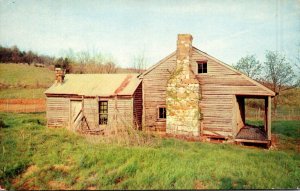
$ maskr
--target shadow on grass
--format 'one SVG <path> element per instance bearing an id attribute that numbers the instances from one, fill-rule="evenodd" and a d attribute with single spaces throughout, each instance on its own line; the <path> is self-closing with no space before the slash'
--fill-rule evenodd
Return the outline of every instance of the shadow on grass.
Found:
<path id="1" fill-rule="evenodd" d="M 226 177 L 221 179 L 220 187 L 218 188 L 222 189 L 226 189 L 224 190 L 231 189 L 243 189 L 247 188 L 246 185 L 247 187 L 247 182 L 243 179 L 238 179 L 234 181 L 231 178 L 227 177 Z"/>

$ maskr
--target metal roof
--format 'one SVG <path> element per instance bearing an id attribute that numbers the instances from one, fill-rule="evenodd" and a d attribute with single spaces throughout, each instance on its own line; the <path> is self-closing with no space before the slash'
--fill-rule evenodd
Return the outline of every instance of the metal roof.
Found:
<path id="1" fill-rule="evenodd" d="M 142 81 L 136 77 L 140 74 L 66 74 L 63 83 L 55 83 L 48 89 L 43 93 L 48 94 L 68 94 L 88 96 L 101 96 L 106 97 L 114 95 L 132 95 L 138 86 Z"/>

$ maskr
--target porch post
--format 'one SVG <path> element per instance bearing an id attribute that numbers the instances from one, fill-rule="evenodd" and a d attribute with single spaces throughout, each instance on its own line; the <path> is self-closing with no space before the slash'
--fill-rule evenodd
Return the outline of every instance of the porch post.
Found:
<path id="1" fill-rule="evenodd" d="M 264 131 L 267 132 L 268 128 L 268 96 L 264 97 Z"/>
<path id="2" fill-rule="evenodd" d="M 242 109 L 241 114 L 242 120 L 244 125 L 246 125 L 245 116 L 245 99 L 243 96 L 241 99 L 241 111 Z"/>
<path id="3" fill-rule="evenodd" d="M 271 140 L 271 96 L 268 96 L 267 112 L 267 128 L 268 140 Z"/>

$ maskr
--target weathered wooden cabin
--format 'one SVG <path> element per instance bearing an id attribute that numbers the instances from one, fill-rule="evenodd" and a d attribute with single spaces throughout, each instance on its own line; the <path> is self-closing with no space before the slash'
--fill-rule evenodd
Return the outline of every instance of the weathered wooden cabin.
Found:
<path id="1" fill-rule="evenodd" d="M 179 34 L 175 51 L 140 75 L 136 74 L 69 74 L 64 77 L 64 73 L 61 69 L 56 71 L 56 82 L 45 92 L 47 99 L 47 123 L 49 127 L 60 127 L 65 126 L 75 131 L 84 122 L 89 129 L 104 126 L 118 126 L 126 124 L 135 126 L 139 129 L 161 131 L 171 135 L 188 136 L 200 138 L 217 138 L 233 140 L 237 142 L 270 143 L 271 139 L 271 99 L 276 93 L 228 65 L 202 51 L 192 46 L 192 36 L 188 34 Z M 265 104 L 264 128 L 255 128 L 246 124 L 245 100 L 249 98 L 263 99 Z"/>
<path id="2" fill-rule="evenodd" d="M 177 42 L 177 50 L 166 57 L 150 68 L 139 77 L 142 79 L 143 99 L 143 123 L 145 127 L 150 129 L 164 131 L 169 134 L 182 135 L 189 135 L 198 137 L 219 138 L 229 139 L 242 142 L 270 143 L 271 137 L 271 97 L 275 96 L 274 92 L 252 79 L 219 60 L 192 46 L 192 36 L 188 34 L 179 34 Z M 245 99 L 252 98 L 263 99 L 265 103 L 264 129 L 253 128 L 246 126 L 245 119 Z"/>
<path id="3" fill-rule="evenodd" d="M 64 75 L 64 71 L 60 69 L 56 69 L 56 82 L 45 92 L 47 104 L 46 111 L 48 127 L 66 127 L 72 130 L 77 130 L 83 126 L 87 129 L 91 130 L 109 126 L 132 125 L 140 129 L 141 129 L 142 117 L 142 87 L 141 80 L 137 78 L 138 74 L 68 74 Z"/>

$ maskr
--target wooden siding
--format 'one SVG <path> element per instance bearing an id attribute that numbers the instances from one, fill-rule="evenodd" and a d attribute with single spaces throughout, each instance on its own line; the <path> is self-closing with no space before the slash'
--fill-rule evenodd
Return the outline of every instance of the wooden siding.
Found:
<path id="1" fill-rule="evenodd" d="M 84 105 L 84 115 L 86 116 L 88 124 L 89 124 L 90 128 L 95 128 L 99 127 L 99 114 L 98 101 L 108 101 L 108 119 L 107 126 L 112 127 L 116 126 L 121 126 L 125 124 L 128 125 L 132 125 L 133 117 L 133 103 L 132 98 L 127 99 L 117 98 L 118 99 L 112 98 L 85 98 Z"/>
<path id="2" fill-rule="evenodd" d="M 99 127 L 99 114 L 98 101 L 108 101 L 108 126 L 123 125 L 133 125 L 133 100 L 131 97 L 127 98 L 117 98 L 119 99 L 111 98 L 84 98 L 75 97 L 77 98 L 67 97 L 47 97 L 47 123 L 48 127 L 65 127 L 69 128 L 70 124 L 70 100 L 84 100 L 82 104 L 83 106 L 83 115 L 85 116 L 89 126 L 91 129 Z M 138 93 L 141 94 L 141 90 L 139 90 L 139 93 L 137 91 L 136 99 L 138 99 Z M 142 111 L 139 111 L 141 117 Z M 140 107 L 139 110 L 143 110 Z"/>
<path id="3" fill-rule="evenodd" d="M 134 124 L 137 128 L 141 130 L 142 128 L 142 116 L 143 110 L 142 87 L 142 82 L 137 88 L 133 96 L 133 108 L 134 120 Z"/>
<path id="4" fill-rule="evenodd" d="M 237 130 L 236 124 L 238 120 L 236 114 L 239 110 L 234 109 L 235 103 L 235 95 L 270 95 L 270 91 L 267 90 L 248 78 L 213 59 L 211 57 L 201 53 L 195 49 L 193 49 L 191 68 L 199 81 L 201 90 L 202 98 L 199 104 L 202 115 L 202 121 L 201 134 L 205 135 L 223 137 L 232 137 L 236 134 L 232 132 Z M 158 64 L 143 76 L 143 86 L 144 108 L 143 119 L 146 126 L 154 128 L 165 128 L 166 122 L 157 120 L 157 110 L 158 106 L 164 106 L 166 102 L 166 91 L 167 81 L 176 64 L 176 54 Z M 207 61 L 208 73 L 198 75 L 198 66 L 196 61 Z"/>
<path id="5" fill-rule="evenodd" d="M 166 122 L 158 119 L 158 106 L 166 106 L 166 92 L 167 82 L 171 74 L 175 67 L 176 55 L 174 55 L 163 61 L 158 65 L 153 70 L 143 77 L 143 93 L 144 111 L 143 118 L 145 126 L 151 128 L 166 129 Z"/>
<path id="6" fill-rule="evenodd" d="M 123 99 L 117 98 L 119 99 L 109 99 L 108 102 L 108 126 L 114 126 L 116 125 L 120 127 L 121 126 L 132 126 L 133 124 L 133 100 L 132 98 L 128 99 Z"/>
<path id="7" fill-rule="evenodd" d="M 91 129 L 98 128 L 99 124 L 99 118 L 98 103 L 98 99 L 96 98 L 84 98 L 83 109 L 83 114 L 86 118 L 88 124 Z"/>
<path id="8" fill-rule="evenodd" d="M 242 75 L 226 67 L 212 59 L 202 54 L 200 54 L 196 51 L 193 51 L 192 60 L 193 60 L 192 69 L 200 83 L 202 98 L 200 102 L 201 111 L 203 118 L 202 124 L 203 134 L 224 137 L 234 137 L 236 132 L 241 124 L 237 126 L 237 122 L 240 123 L 241 118 L 237 118 L 237 112 L 240 113 L 239 109 L 235 108 L 235 99 L 232 95 L 267 95 L 270 93 L 265 90 L 252 82 L 248 80 Z M 197 74 L 197 60 L 207 60 L 208 73 L 202 74 Z"/>
<path id="9" fill-rule="evenodd" d="M 70 106 L 69 98 L 57 97 L 47 97 L 46 100 L 47 103 L 46 106 L 47 126 L 50 127 L 68 127 L 69 125 L 69 104 Z"/>

